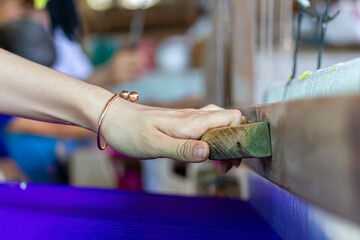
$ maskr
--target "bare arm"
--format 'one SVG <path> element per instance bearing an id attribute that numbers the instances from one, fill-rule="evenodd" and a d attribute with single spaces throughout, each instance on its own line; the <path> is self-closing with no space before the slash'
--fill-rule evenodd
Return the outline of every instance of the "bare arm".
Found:
<path id="1" fill-rule="evenodd" d="M 111 93 L 99 87 L 85 83 L 69 76 L 36 64 L 14 55 L 3 50 L 0 50 L 0 82 L 1 86 L 0 101 L 0 112 L 5 114 L 58 123 L 63 123 L 77 125 L 95 131 L 96 127 L 96 120 L 101 112 L 105 102 L 113 95 Z"/>
<path id="2" fill-rule="evenodd" d="M 209 155 L 209 147 L 207 143 L 199 140 L 204 133 L 210 128 L 242 124 L 242 114 L 237 110 L 225 110 L 212 106 L 200 110 L 192 109 L 185 109 L 179 110 L 151 107 L 128 102 L 119 98 L 112 103 L 104 119 L 102 127 L 102 134 L 107 143 L 116 151 L 138 158 L 155 158 L 164 157 L 191 162 L 200 162 L 206 160 Z M 83 82 L 64 74 L 52 70 L 23 59 L 0 49 L 0 113 L 51 122 L 73 124 L 96 132 L 99 117 L 107 101 L 114 95 L 99 87 Z"/>
<path id="3" fill-rule="evenodd" d="M 79 139 L 90 138 L 96 139 L 96 134 L 86 129 L 75 126 L 70 126 L 57 124 L 38 121 L 22 118 L 15 118 L 8 124 L 6 128 L 8 132 L 15 133 L 23 133 L 36 135 L 56 137 L 65 137 L 63 138 L 70 137 Z"/>

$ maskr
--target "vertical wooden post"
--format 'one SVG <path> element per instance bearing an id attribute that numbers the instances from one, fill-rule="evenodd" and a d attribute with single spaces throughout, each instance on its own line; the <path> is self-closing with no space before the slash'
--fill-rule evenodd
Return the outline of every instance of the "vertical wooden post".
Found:
<path id="1" fill-rule="evenodd" d="M 212 103 L 216 104 L 220 106 L 224 106 L 225 101 L 224 90 L 224 25 L 223 21 L 225 12 L 224 4 L 225 0 L 213 0 L 212 22 L 213 28 L 211 37 L 208 46 L 206 66 L 207 94 L 206 99 L 207 103 Z"/>
<path id="2" fill-rule="evenodd" d="M 221 106 L 253 104 L 254 80 L 254 67 L 255 29 L 255 4 L 253 0 L 214 0 L 214 7 L 212 15 L 213 23 L 213 32 L 208 46 L 207 69 L 207 101 Z"/>
<path id="3" fill-rule="evenodd" d="M 232 97 L 231 105 L 236 106 L 254 103 L 254 66 L 255 38 L 256 16 L 254 0 L 231 0 L 231 20 L 232 24 L 231 28 L 232 30 L 231 47 L 232 51 L 231 62 L 231 99 Z"/>

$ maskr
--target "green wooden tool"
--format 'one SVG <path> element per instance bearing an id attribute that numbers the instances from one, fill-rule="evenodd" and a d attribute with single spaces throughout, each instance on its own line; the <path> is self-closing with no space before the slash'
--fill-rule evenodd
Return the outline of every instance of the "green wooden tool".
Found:
<path id="1" fill-rule="evenodd" d="M 270 134 L 269 124 L 264 122 L 259 122 L 257 123 L 252 123 L 231 127 L 227 127 L 212 129 L 206 132 L 201 139 L 209 144 L 210 150 L 210 159 L 215 160 L 227 160 L 243 158 L 257 158 L 270 157 L 272 154 Z"/>

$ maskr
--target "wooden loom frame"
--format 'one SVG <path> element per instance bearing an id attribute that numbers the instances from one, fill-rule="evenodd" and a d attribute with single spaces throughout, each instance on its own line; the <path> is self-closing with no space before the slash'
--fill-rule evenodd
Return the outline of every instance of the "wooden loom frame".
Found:
<path id="1" fill-rule="evenodd" d="M 253 28 L 255 20 L 251 14 L 256 10 L 250 0 L 241 2 L 218 0 L 214 15 L 215 23 L 214 40 L 210 45 L 210 49 L 218 49 L 212 53 L 208 67 L 209 89 L 209 101 L 224 106 L 234 106 L 241 109 L 244 115 L 253 121 L 264 121 L 270 124 L 272 150 L 273 154 L 272 158 L 254 159 L 244 159 L 244 163 L 259 174 L 297 197 L 347 221 L 352 222 L 360 230 L 360 211 L 358 207 L 360 196 L 360 178 L 358 173 L 360 169 L 360 111 L 360 96 L 337 96 L 360 94 L 360 60 L 347 63 L 338 70 L 336 66 L 316 72 L 305 84 L 297 81 L 289 89 L 293 94 L 286 99 L 290 101 L 259 105 L 245 108 L 240 106 L 253 104 L 255 85 L 253 55 L 255 37 Z M 231 41 L 225 40 L 223 35 L 225 23 L 217 19 L 224 17 L 224 2 L 231 3 L 235 12 L 241 8 L 245 14 L 233 15 L 232 22 L 241 22 L 233 30 Z M 274 95 L 282 96 L 283 87 L 271 92 L 274 100 Z M 324 84 L 323 91 L 317 89 L 316 84 Z M 307 88 L 307 95 L 295 92 L 301 90 Z M 231 70 L 223 68 L 226 63 L 230 63 Z M 233 41 L 242 37 L 242 41 Z M 248 26 L 241 24 L 247 22 Z M 239 88 L 249 90 L 244 91 Z"/>

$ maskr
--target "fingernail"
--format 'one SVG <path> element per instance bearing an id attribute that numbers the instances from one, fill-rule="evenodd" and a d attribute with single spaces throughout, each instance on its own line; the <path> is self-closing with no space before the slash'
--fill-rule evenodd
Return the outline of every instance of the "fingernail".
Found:
<path id="1" fill-rule="evenodd" d="M 196 145 L 195 149 L 194 150 L 194 154 L 195 158 L 200 160 L 204 159 L 206 154 L 206 150 L 204 146 L 202 145 Z"/>
<path id="2" fill-rule="evenodd" d="M 242 116 L 242 124 L 248 124 L 248 119 L 246 117 Z"/>

